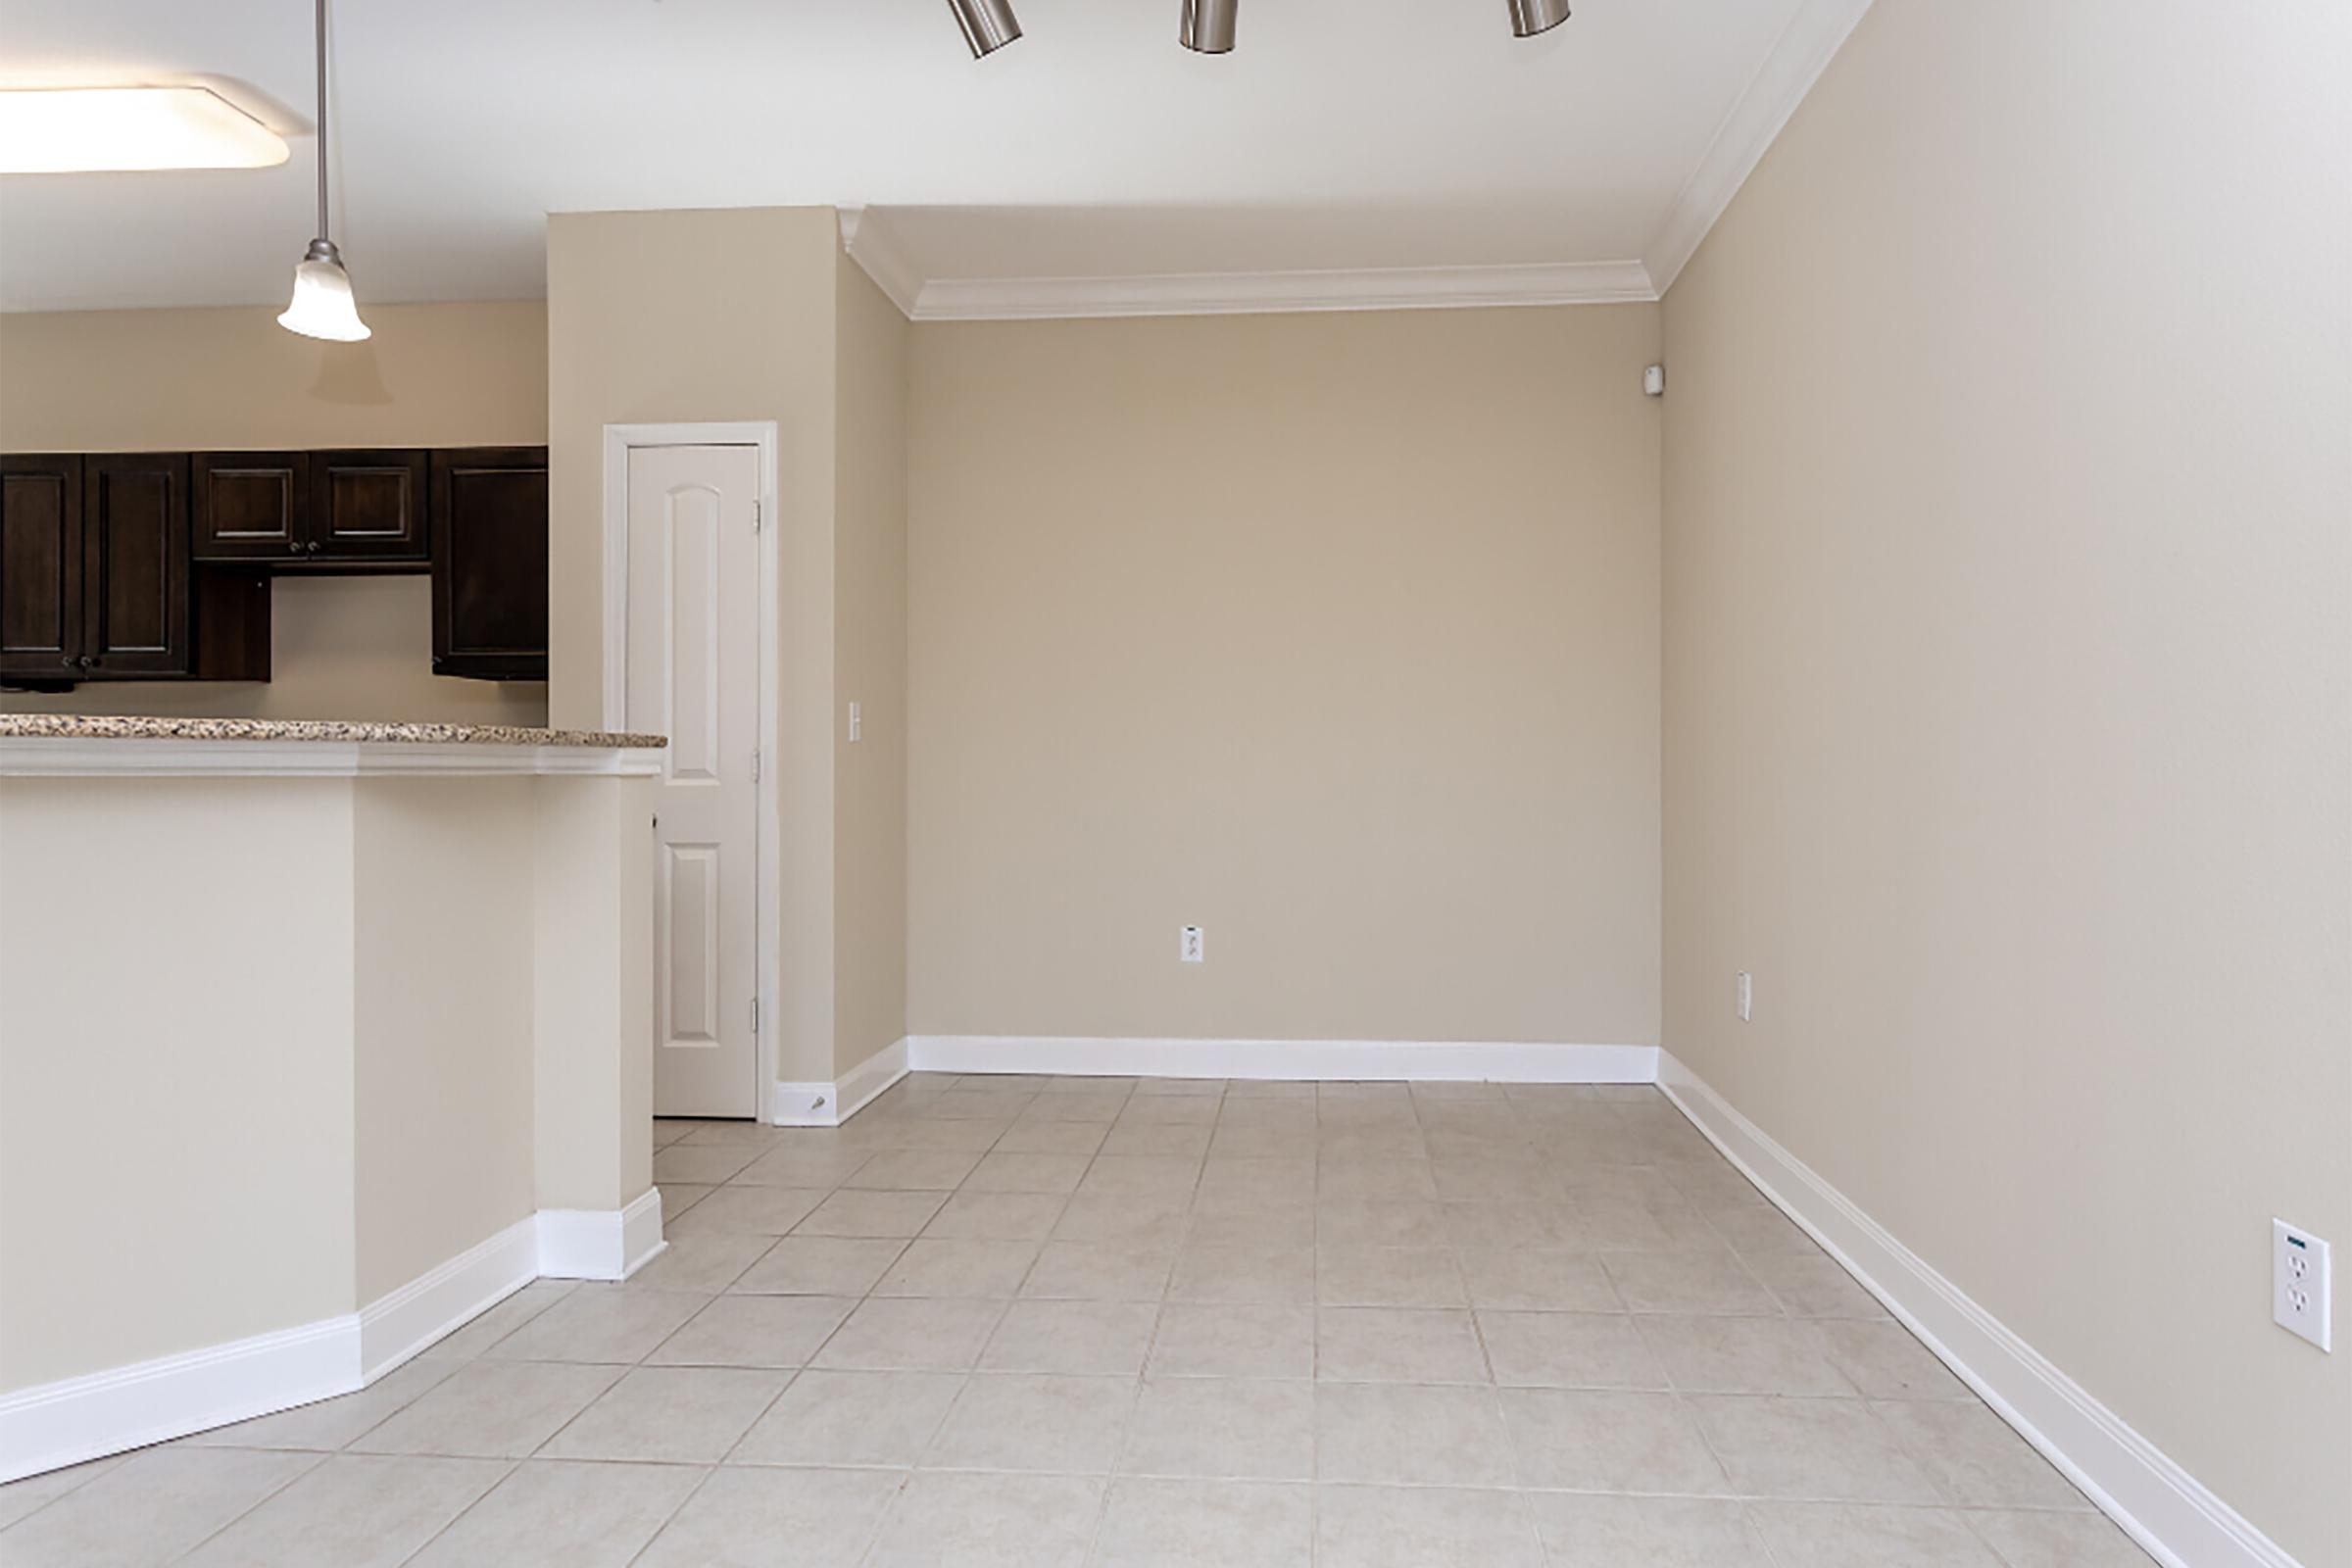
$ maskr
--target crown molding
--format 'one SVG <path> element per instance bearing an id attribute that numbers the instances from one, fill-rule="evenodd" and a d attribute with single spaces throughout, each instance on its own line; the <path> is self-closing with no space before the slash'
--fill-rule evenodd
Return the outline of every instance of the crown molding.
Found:
<path id="1" fill-rule="evenodd" d="M 918 321 L 1070 318 L 1589 304 L 1652 301 L 1658 295 L 1641 262 L 1605 263 L 1041 278 L 931 279 L 923 283 L 909 317 Z"/>
<path id="2" fill-rule="evenodd" d="M 863 207 L 840 208 L 837 213 L 844 250 L 906 317 L 912 318 L 925 281 L 898 244 L 887 223 Z"/>
<path id="3" fill-rule="evenodd" d="M 1699 164 L 1685 183 L 1642 260 L 1660 297 L 1669 289 L 1871 5 L 1872 0 L 1804 0 L 1720 124 Z"/>

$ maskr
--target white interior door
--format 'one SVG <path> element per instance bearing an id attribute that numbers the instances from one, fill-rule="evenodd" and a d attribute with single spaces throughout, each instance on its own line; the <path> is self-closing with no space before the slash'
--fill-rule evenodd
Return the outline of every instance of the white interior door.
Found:
<path id="1" fill-rule="evenodd" d="M 758 988 L 756 767 L 759 739 L 759 450 L 751 445 L 631 447 L 627 472 L 626 726 L 670 737 L 656 811 L 655 1109 L 661 1115 L 751 1117 L 759 1113 L 755 1010 Z"/>

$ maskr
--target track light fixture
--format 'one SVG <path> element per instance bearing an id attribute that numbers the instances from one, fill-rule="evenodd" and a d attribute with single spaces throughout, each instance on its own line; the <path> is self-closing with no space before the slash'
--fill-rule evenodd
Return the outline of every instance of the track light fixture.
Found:
<path id="1" fill-rule="evenodd" d="M 948 0 L 975 59 L 983 58 L 1022 36 L 1022 31 L 1008 0 Z"/>
<path id="2" fill-rule="evenodd" d="M 1191 52 L 1222 55 L 1234 50 L 1239 0 L 1182 0 L 1179 40 Z M 1023 35 L 1009 0 L 948 0 L 975 59 L 983 58 Z M 1513 32 L 1519 38 L 1535 37 L 1556 27 L 1570 19 L 1570 0 L 1508 0 Z"/>
<path id="3" fill-rule="evenodd" d="M 1238 0 L 1182 0 L 1180 41 L 1187 50 L 1206 54 L 1222 54 L 1234 49 Z"/>
<path id="4" fill-rule="evenodd" d="M 1544 33 L 1569 20 L 1570 12 L 1569 0 L 1508 0 L 1514 35 L 1523 39 Z"/>

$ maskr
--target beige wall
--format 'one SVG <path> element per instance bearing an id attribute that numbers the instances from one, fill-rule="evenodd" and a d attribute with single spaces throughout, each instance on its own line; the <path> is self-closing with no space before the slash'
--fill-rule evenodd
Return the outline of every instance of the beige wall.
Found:
<path id="1" fill-rule="evenodd" d="M 1744 1112 L 2308 1565 L 2345 1564 L 2352 1450 L 2352 1354 L 2322 1355 L 2268 1321 L 2269 1224 L 2275 1214 L 2352 1246 L 2352 378 L 2347 101 L 2352 23 L 2343 7 L 1882 2 L 1867 17 L 1666 300 L 1666 1044 Z M 1735 970 L 1755 973 L 1754 1023 L 1731 1016 Z"/>
<path id="2" fill-rule="evenodd" d="M 342 784 L 241 778 L 221 781 L 0 780 L 0 1392 L 335 1317 L 354 1309 L 354 947 L 351 792 Z M 301 866 L 300 876 L 271 876 L 270 866 Z"/>
<path id="3" fill-rule="evenodd" d="M 915 1033 L 1654 1043 L 1658 993 L 1658 408 L 1639 387 L 1659 341 L 1655 307 L 917 325 L 910 391 L 909 1026 Z M 1179 927 L 1204 926 L 1206 962 L 1178 963 Z"/>
<path id="4" fill-rule="evenodd" d="M 537 302 L 369 307 L 373 338 L 359 345 L 326 344 L 283 331 L 269 309 L 204 309 L 0 315 L 0 451 L 156 451 L 390 446 L 538 444 L 547 438 L 546 311 Z M 0 711 L 199 714 L 264 717 L 351 717 L 525 724 L 545 723 L 546 684 L 468 681 L 431 674 L 428 580 L 421 577 L 277 578 L 272 587 L 272 681 L 263 683 L 90 683 L 63 695 L 0 694 Z"/>
<path id="5" fill-rule="evenodd" d="M 906 383 L 909 331 L 906 321 L 858 266 L 844 255 L 837 260 L 836 654 L 834 718 L 841 743 L 835 753 L 836 844 L 835 848 L 836 995 L 833 1077 L 838 1078 L 906 1035 L 907 553 Z M 845 717 L 850 701 L 860 704 L 862 740 L 849 745 Z"/>
<path id="6" fill-rule="evenodd" d="M 777 696 L 783 752 L 781 1078 L 829 1081 L 834 1054 L 834 592 L 836 217 L 829 208 L 551 215 L 548 231 L 551 489 L 551 713 L 557 725 L 593 726 L 601 721 L 603 430 L 606 423 L 765 420 L 778 423 L 782 574 Z"/>
<path id="7" fill-rule="evenodd" d="M 355 788 L 353 814 L 356 1059 L 357 1301 L 369 1302 L 534 1212 L 534 876 L 533 808 L 539 779 L 370 779 Z M 555 781 L 592 799 L 615 786 Z"/>

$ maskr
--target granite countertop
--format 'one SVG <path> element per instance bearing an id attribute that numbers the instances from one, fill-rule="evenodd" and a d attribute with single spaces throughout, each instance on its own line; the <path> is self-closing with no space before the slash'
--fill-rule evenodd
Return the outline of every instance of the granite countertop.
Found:
<path id="1" fill-rule="evenodd" d="M 0 738 L 45 738 L 85 740 L 155 739 L 193 741 L 246 741 L 601 748 L 630 750 L 665 747 L 666 737 L 646 734 L 419 722 L 330 720 L 274 720 L 194 717 L 103 716 L 59 714 L 0 714 Z"/>

